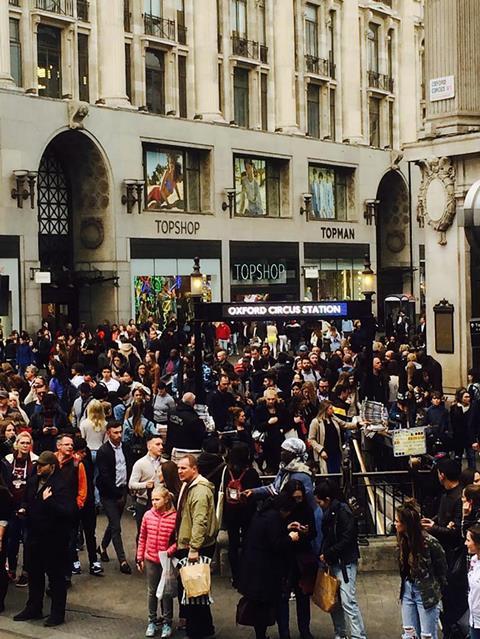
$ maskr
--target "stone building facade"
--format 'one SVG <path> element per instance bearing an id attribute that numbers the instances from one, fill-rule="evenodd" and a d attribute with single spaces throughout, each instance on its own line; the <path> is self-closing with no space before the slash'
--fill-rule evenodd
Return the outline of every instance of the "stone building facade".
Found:
<path id="1" fill-rule="evenodd" d="M 94 324 L 107 317 L 116 320 L 141 319 L 150 312 L 160 315 L 188 293 L 193 256 L 200 256 L 207 300 L 235 300 L 268 293 L 272 299 L 357 299 L 361 294 L 358 275 L 367 253 L 378 276 L 378 311 L 383 314 L 383 299 L 390 293 L 412 293 L 419 313 L 424 293 L 421 263 L 424 230 L 412 219 L 409 194 L 418 188 L 420 169 L 407 165 L 399 149 L 406 143 L 414 143 L 423 124 L 422 87 L 423 2 L 413 0 L 8 0 L 0 2 L 0 288 L 5 297 L 0 312 L 5 328 L 37 328 L 42 317 Z"/>

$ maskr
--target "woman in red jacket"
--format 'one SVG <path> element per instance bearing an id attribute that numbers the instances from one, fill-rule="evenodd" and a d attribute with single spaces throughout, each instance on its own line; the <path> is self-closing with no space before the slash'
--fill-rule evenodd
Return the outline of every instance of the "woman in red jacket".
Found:
<path id="1" fill-rule="evenodd" d="M 147 579 L 148 610 L 149 612 L 148 625 L 145 636 L 152 637 L 156 635 L 160 625 L 157 619 L 158 603 L 156 594 L 162 573 L 162 567 L 159 556 L 159 552 L 166 551 L 170 558 L 174 553 L 177 547 L 170 542 L 173 539 L 177 514 L 174 508 L 172 496 L 167 489 L 162 487 L 154 489 L 152 493 L 152 507 L 145 515 L 142 521 L 138 542 L 136 563 L 140 572 L 145 571 Z M 161 598 L 161 639 L 167 639 L 172 634 L 173 598 L 170 594 Z"/>

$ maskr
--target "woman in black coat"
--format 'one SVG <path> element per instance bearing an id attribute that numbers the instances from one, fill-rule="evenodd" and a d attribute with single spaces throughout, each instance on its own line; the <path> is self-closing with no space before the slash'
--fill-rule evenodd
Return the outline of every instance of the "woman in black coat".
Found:
<path id="1" fill-rule="evenodd" d="M 288 564 L 286 559 L 292 546 L 299 542 L 299 533 L 295 531 L 288 531 L 286 521 L 295 508 L 295 502 L 289 495 L 281 494 L 266 502 L 260 511 L 256 512 L 250 525 L 242 557 L 239 590 L 244 597 L 255 629 L 256 639 L 265 639 L 267 627 L 274 624 L 275 616 L 275 608 L 281 595 L 282 581 L 286 573 Z"/>
<path id="2" fill-rule="evenodd" d="M 288 413 L 284 405 L 283 401 L 278 398 L 277 392 L 274 389 L 270 388 L 265 391 L 265 396 L 258 401 L 255 413 L 255 424 L 259 431 L 265 433 L 265 438 L 263 444 L 263 452 L 267 467 L 266 470 L 267 474 L 276 474 L 278 470 L 280 462 L 280 451 L 281 445 L 284 439 L 284 433 L 292 428 Z"/>

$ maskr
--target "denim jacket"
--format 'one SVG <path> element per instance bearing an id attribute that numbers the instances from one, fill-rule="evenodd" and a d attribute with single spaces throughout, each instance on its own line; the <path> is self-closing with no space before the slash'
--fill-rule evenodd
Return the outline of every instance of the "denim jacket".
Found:
<path id="1" fill-rule="evenodd" d="M 414 585 L 419 589 L 423 605 L 425 609 L 430 609 L 438 604 L 442 596 L 442 588 L 446 585 L 447 579 L 447 564 L 444 550 L 438 541 L 430 535 L 426 535 L 425 542 L 425 548 L 419 559 L 417 565 L 411 569 L 411 579 Z M 405 580 L 405 576 L 402 576 L 400 599 L 401 601 L 404 594 Z"/>

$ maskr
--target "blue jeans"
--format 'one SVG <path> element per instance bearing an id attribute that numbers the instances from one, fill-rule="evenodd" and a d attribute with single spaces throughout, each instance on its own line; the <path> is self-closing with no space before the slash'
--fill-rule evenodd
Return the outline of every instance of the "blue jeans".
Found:
<path id="1" fill-rule="evenodd" d="M 470 639 L 480 639 L 480 629 L 478 628 L 476 628 L 470 627 Z"/>
<path id="2" fill-rule="evenodd" d="M 427 635 L 430 634 L 433 639 L 437 639 L 438 622 L 440 613 L 438 604 L 432 608 L 425 609 L 423 605 L 419 588 L 415 584 L 410 581 L 406 580 L 404 586 L 404 591 L 401 603 L 402 611 L 402 622 L 404 627 L 414 627 L 418 638 L 420 638 L 422 633 Z"/>
<path id="3" fill-rule="evenodd" d="M 340 593 L 339 602 L 331 612 L 331 616 L 334 627 L 335 633 L 340 636 L 347 636 L 347 628 L 346 617 L 348 617 L 351 633 L 351 639 L 366 639 L 366 634 L 362 615 L 356 599 L 356 588 L 357 562 L 344 565 L 348 579 L 348 584 L 344 580 L 342 570 L 339 564 L 335 564 L 331 566 L 331 573 L 339 580 L 340 586 Z"/>

